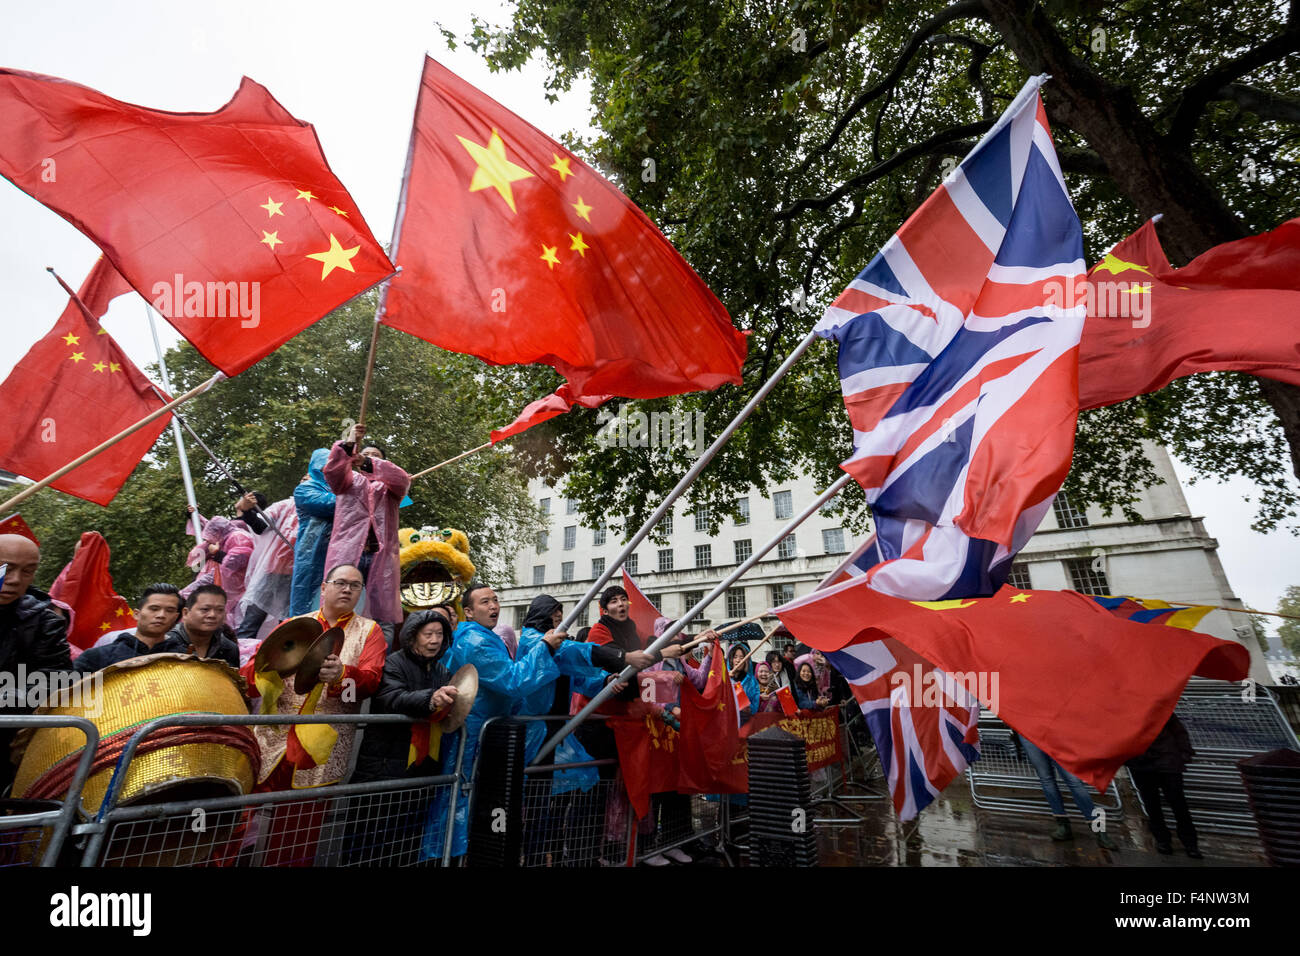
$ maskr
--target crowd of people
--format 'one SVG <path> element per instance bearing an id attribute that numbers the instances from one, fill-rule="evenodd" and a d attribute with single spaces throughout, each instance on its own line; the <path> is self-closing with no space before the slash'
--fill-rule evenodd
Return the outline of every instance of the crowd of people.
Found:
<path id="1" fill-rule="evenodd" d="M 368 701 L 370 712 L 406 715 L 418 723 L 372 725 L 356 747 L 357 725 L 259 725 L 254 730 L 261 756 L 256 792 L 315 788 L 351 778 L 354 782 L 425 777 L 447 771 L 450 753 L 429 730 L 458 699 L 451 675 L 468 663 L 477 670 L 478 692 L 465 721 L 464 771 L 473 767 L 484 723 L 495 717 L 558 718 L 528 723 L 525 762 L 533 762 L 548 734 L 613 681 L 615 702 L 645 697 L 641 688 L 617 678 L 630 665 L 668 724 L 678 717 L 680 688 L 687 681 L 702 691 L 717 633 L 709 630 L 692 656 L 678 642 L 651 653 L 645 648 L 673 622 L 660 617 L 652 634 L 638 634 L 624 589 L 610 586 L 599 597 L 600 619 L 571 637 L 559 629 L 564 608 L 549 594 L 533 599 L 519 634 L 500 622 L 499 596 L 486 582 L 469 583 L 456 603 L 403 615 L 397 517 L 411 478 L 358 428 L 346 440 L 315 451 L 294 496 L 270 504 L 258 491 L 241 496 L 230 517 L 189 515 L 200 541 L 188 559 L 197 577 L 183 589 L 164 583 L 151 585 L 139 596 L 135 629 L 73 656 L 67 641 L 67 611 L 31 585 L 41 560 L 36 543 L 18 535 L 0 535 L 0 669 L 88 674 L 139 656 L 172 652 L 221 661 L 240 671 L 248 695 L 262 713 L 358 714 Z M 725 653 L 743 720 L 762 712 L 832 708 L 852 698 L 848 685 L 819 652 L 791 643 L 755 658 L 743 627 Z M 583 805 L 584 780 L 614 777 L 614 735 L 601 721 L 586 721 L 544 762 L 594 765 L 566 773 L 573 786 L 554 784 L 549 801 L 533 801 L 525 855 L 533 863 L 554 852 L 555 836 L 576 815 L 599 816 L 597 808 Z M 1160 852 L 1168 852 L 1170 837 L 1159 810 L 1162 792 L 1174 811 L 1180 840 L 1197 857 L 1196 835 L 1182 795 L 1181 772 L 1191 750 L 1176 718 L 1134 768 Z M 319 668 L 318 685 L 297 687 L 292 677 L 277 685 L 257 670 L 257 639 L 289 617 L 309 617 L 343 636 Z M 428 823 L 434 813 L 416 813 L 402 826 L 384 815 L 345 851 L 348 860 L 393 859 L 417 860 L 440 856 L 444 829 Z M 320 803 L 276 810 L 263 837 L 269 865 L 310 864 L 296 852 L 322 825 L 324 806 Z M 1055 773 L 1067 781 L 1082 812 L 1092 814 L 1084 787 L 1026 739 L 1021 744 L 1059 821 L 1054 839 L 1070 838 Z M 690 798 L 658 793 L 641 833 L 690 834 Z M 468 806 L 461 800 L 455 812 L 451 854 L 467 852 Z M 649 863 L 690 862 L 690 854 L 676 845 Z M 0 794 L 13 778 L 13 764 L 0 760 Z M 235 863 L 242 848 L 238 833 L 220 862 Z M 618 815 L 607 809 L 605 841 L 613 843 Z M 22 700 L 2 702 L 0 713 L 29 710 Z M 7 754 L 12 731 L 0 731 L 0 744 Z"/>

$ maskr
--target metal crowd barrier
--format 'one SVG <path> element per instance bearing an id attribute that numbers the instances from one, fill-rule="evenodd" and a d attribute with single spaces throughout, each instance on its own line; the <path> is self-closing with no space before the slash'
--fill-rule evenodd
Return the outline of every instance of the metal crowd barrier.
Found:
<path id="1" fill-rule="evenodd" d="M 47 867 L 56 865 L 71 830 L 82 810 L 81 804 L 82 790 L 93 762 L 99 739 L 97 727 L 86 718 L 65 716 L 12 715 L 0 717 L 0 728 L 42 728 L 71 727 L 81 730 L 86 739 L 66 793 L 61 801 L 26 801 L 15 799 L 7 800 L 6 813 L 0 816 L 0 867 L 35 864 Z M 41 803 L 53 803 L 59 806 L 43 810 L 39 809 Z M 0 754 L 0 759 L 8 759 L 8 754 Z"/>
<path id="2" fill-rule="evenodd" d="M 1037 772 L 1016 747 L 1011 737 L 1011 728 L 992 714 L 982 711 L 978 720 L 980 743 L 980 758 L 966 769 L 973 804 L 985 810 L 1051 815 L 1052 811 L 1046 801 Z M 1091 786 L 1084 784 L 1095 807 L 1103 809 L 1109 817 L 1123 817 L 1123 800 L 1113 779 L 1104 796 Z M 1074 806 L 1074 798 L 1068 786 L 1057 776 L 1057 784 L 1063 798 Z"/>
<path id="3" fill-rule="evenodd" d="M 81 866 L 331 866 L 449 864 L 452 830 L 464 747 L 464 734 L 455 735 L 456 757 L 454 774 L 332 785 L 310 790 L 294 790 L 123 806 L 118 801 L 132 760 L 142 740 L 162 728 L 181 726 L 243 726 L 303 724 L 414 724 L 413 719 L 400 715 L 225 715 L 178 714 L 152 720 L 136 730 L 116 763 L 104 800 L 89 822 L 73 827 L 73 833 L 86 839 Z M 439 834 L 441 845 L 422 846 L 426 832 Z M 360 748 L 360 734 L 353 747 Z"/>
<path id="4" fill-rule="evenodd" d="M 1236 763 L 1242 758 L 1278 749 L 1300 750 L 1300 742 L 1273 694 L 1266 687 L 1195 678 L 1188 683 L 1174 710 L 1186 728 L 1196 756 L 1184 771 L 1184 790 L 1190 814 L 1199 829 L 1258 834 Z M 1144 814 L 1148 813 L 1139 793 L 1137 800 Z"/>

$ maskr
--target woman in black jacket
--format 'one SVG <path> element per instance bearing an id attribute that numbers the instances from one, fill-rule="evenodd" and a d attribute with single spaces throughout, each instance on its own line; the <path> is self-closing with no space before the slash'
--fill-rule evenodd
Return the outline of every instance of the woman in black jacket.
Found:
<path id="1" fill-rule="evenodd" d="M 456 688 L 449 685 L 451 675 L 441 661 L 451 644 L 451 624 L 441 612 L 431 609 L 414 613 L 407 618 L 399 635 L 399 648 L 387 657 L 378 691 L 374 694 L 371 713 L 400 713 L 425 723 L 437 718 L 455 700 Z M 349 816 L 350 846 L 345 855 L 345 865 L 371 864 L 400 865 L 416 861 L 431 796 L 427 790 L 405 789 L 357 798 Z M 418 725 L 386 724 L 366 726 L 352 783 L 408 777 L 437 776 L 439 761 L 433 751 L 440 737 L 437 728 L 430 730 L 428 754 L 413 763 L 413 745 Z"/>

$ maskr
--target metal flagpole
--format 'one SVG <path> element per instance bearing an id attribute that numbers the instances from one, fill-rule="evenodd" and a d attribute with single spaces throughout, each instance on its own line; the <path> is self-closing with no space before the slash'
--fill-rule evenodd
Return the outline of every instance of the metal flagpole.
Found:
<path id="1" fill-rule="evenodd" d="M 750 415 L 762 399 L 770 393 L 798 359 L 816 340 L 815 332 L 809 332 L 797 345 L 781 365 L 703 453 L 617 556 L 607 564 L 606 569 L 562 621 L 559 629 L 566 631 L 573 625 L 583 610 L 607 583 L 678 498 L 690 485 L 731 436 Z M 555 745 L 558 735 L 549 742 L 545 752 Z"/>
<path id="2" fill-rule="evenodd" d="M 796 515 L 748 559 L 729 574 L 694 606 L 665 630 L 664 634 L 649 645 L 645 650 L 652 652 L 667 646 L 684 627 L 715 599 L 721 595 L 797 527 L 843 489 L 851 480 L 851 476 L 845 473 L 801 512 Z M 620 673 L 617 681 L 608 683 L 578 714 L 573 717 L 543 745 L 532 765 L 536 764 L 548 754 L 588 716 L 593 710 L 614 693 L 612 684 L 631 679 L 637 671 L 630 666 Z"/>
<path id="3" fill-rule="evenodd" d="M 196 542 L 201 548 L 203 543 L 194 488 L 183 438 L 178 422 L 179 414 L 174 412 L 171 424 L 181 471 L 186 499 L 193 511 L 192 523 Z M 146 300 L 145 308 L 158 362 L 163 387 L 169 395 L 172 389 L 151 306 Z"/>

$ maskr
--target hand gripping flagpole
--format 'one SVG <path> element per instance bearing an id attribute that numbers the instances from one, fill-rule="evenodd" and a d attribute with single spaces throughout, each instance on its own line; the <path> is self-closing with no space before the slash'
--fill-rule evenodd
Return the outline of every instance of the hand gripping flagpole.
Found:
<path id="1" fill-rule="evenodd" d="M 666 629 L 664 633 L 645 649 L 652 653 L 668 645 L 684 627 L 800 525 L 843 489 L 852 480 L 850 475 L 844 474 L 801 512 L 795 516 L 770 539 L 727 576 L 679 619 Z M 545 743 L 531 765 L 535 765 L 548 754 L 596 708 L 614 693 L 613 684 L 631 679 L 637 670 L 629 665 L 619 675 L 617 681 L 608 683 L 586 706 Z M 617 567 L 625 555 L 616 560 Z"/>

